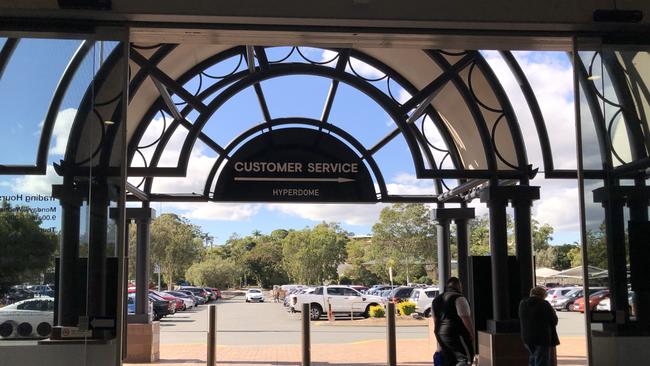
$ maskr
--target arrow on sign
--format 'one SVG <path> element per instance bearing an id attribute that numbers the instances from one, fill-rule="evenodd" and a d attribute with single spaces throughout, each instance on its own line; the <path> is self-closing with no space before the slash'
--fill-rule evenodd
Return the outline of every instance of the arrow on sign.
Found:
<path id="1" fill-rule="evenodd" d="M 272 182 L 330 182 L 343 183 L 352 182 L 356 180 L 354 179 L 340 177 L 334 178 L 294 178 L 288 177 L 284 178 L 276 177 L 234 177 L 234 181 L 256 181 L 265 182 L 263 181 Z"/>

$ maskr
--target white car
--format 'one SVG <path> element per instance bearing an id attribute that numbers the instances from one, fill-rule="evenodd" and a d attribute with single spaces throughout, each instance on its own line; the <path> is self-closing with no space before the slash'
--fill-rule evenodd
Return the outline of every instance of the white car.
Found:
<path id="1" fill-rule="evenodd" d="M 414 289 L 408 301 L 415 303 L 416 307 L 415 311 L 420 314 L 426 317 L 431 317 L 431 308 L 433 299 L 439 294 L 439 287 L 430 287 L 428 288 L 418 288 Z"/>
<path id="2" fill-rule="evenodd" d="M 50 335 L 52 328 L 54 316 L 54 298 L 42 296 L 37 298 L 29 299 L 17 302 L 13 304 L 0 308 L 0 339 L 5 338 L 28 338 L 35 337 L 44 338 Z"/>
<path id="3" fill-rule="evenodd" d="M 310 293 L 297 294 L 290 305 L 291 312 L 301 312 L 303 303 L 310 303 L 310 320 L 319 320 L 322 314 L 327 314 L 330 309 L 333 314 L 341 314 L 347 316 L 357 314 L 368 318 L 370 307 L 379 305 L 384 307 L 385 301 L 382 297 L 362 294 L 358 291 L 347 286 L 320 286 Z"/>
<path id="4" fill-rule="evenodd" d="M 264 302 L 264 296 L 261 290 L 259 289 L 248 289 L 245 295 L 245 300 L 247 303 L 250 302 Z"/>
<path id="5" fill-rule="evenodd" d="M 611 309 L 611 305 L 610 298 L 608 297 L 602 300 L 597 304 L 596 309 L 598 311 L 610 311 Z"/>

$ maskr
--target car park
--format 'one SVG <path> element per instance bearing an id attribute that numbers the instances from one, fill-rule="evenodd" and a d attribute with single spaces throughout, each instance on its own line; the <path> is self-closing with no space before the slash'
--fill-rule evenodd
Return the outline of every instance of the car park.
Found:
<path id="1" fill-rule="evenodd" d="M 192 292 L 187 290 L 182 289 L 178 289 L 177 292 L 185 294 L 192 297 L 194 299 L 196 306 L 205 304 L 206 303 L 205 298 L 196 295 Z"/>
<path id="2" fill-rule="evenodd" d="M 609 296 L 609 289 L 605 289 L 594 293 L 590 296 L 588 301 L 590 310 L 594 310 L 599 302 L 605 298 Z M 585 298 L 581 297 L 574 302 L 574 308 L 581 313 L 585 311 Z"/>
<path id="3" fill-rule="evenodd" d="M 429 287 L 427 288 L 418 288 L 414 289 L 408 301 L 410 301 L 416 304 L 415 312 L 426 317 L 431 317 L 431 308 L 433 299 L 439 294 L 439 287 Z"/>
<path id="4" fill-rule="evenodd" d="M 304 303 L 310 304 L 310 319 L 317 320 L 324 314 L 331 310 L 332 314 L 344 314 L 347 316 L 356 314 L 365 317 L 369 317 L 369 310 L 371 306 L 381 305 L 385 305 L 385 301 L 381 298 L 377 296 L 365 295 L 347 286 L 322 286 L 317 288 L 309 294 L 298 294 L 292 301 L 294 302 L 290 306 L 293 312 L 300 312 Z"/>
<path id="5" fill-rule="evenodd" d="M 547 294 L 546 299 L 551 304 L 552 300 L 556 299 L 561 296 L 563 296 L 570 292 L 575 290 L 577 288 L 575 287 L 554 287 L 556 288 L 551 288 L 547 290 Z"/>
<path id="6" fill-rule="evenodd" d="M 555 298 L 552 299 L 548 302 L 557 310 L 563 310 L 572 311 L 574 306 L 574 302 L 579 298 L 583 297 L 584 291 L 583 287 L 574 287 L 573 290 L 568 292 L 563 295 L 559 295 Z M 602 287 L 594 287 L 589 289 L 591 295 L 606 288 Z"/>
<path id="7" fill-rule="evenodd" d="M 259 289 L 248 289 L 246 292 L 245 296 L 245 300 L 247 303 L 250 302 L 264 302 L 264 296 L 261 290 Z"/>
<path id="8" fill-rule="evenodd" d="M 50 335 L 52 328 L 54 316 L 54 298 L 42 296 L 40 297 L 23 300 L 4 307 L 0 309 L 0 338 L 45 338 Z"/>
<path id="9" fill-rule="evenodd" d="M 5 304 L 10 304 L 27 299 L 34 298 L 35 295 L 34 292 L 22 288 L 16 287 L 12 287 L 14 288 L 9 289 L 5 295 L 3 300 Z"/>
<path id="10" fill-rule="evenodd" d="M 205 289 L 199 287 L 189 286 L 184 286 L 180 289 L 184 291 L 189 291 L 193 294 L 198 297 L 202 297 L 204 299 L 204 303 L 206 303 L 209 301 L 209 297 L 207 291 L 205 291 Z"/>

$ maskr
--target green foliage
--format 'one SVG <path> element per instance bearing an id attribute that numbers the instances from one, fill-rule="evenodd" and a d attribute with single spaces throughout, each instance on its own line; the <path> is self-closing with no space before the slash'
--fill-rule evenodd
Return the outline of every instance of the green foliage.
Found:
<path id="1" fill-rule="evenodd" d="M 203 250 L 203 235 L 198 227 L 190 223 L 185 219 L 175 214 L 166 213 L 161 215 L 152 222 L 151 229 L 151 260 L 152 266 L 159 263 L 164 281 L 171 286 L 175 280 L 184 275 L 186 271 L 194 262 L 200 258 Z"/>
<path id="2" fill-rule="evenodd" d="M 313 228 L 308 228 L 298 231 L 290 231 L 282 241 L 283 266 L 290 279 L 298 283 L 309 284 L 321 284 L 326 281 L 331 281 L 338 278 L 337 267 L 346 260 L 346 245 L 348 241 L 348 234 L 338 224 L 330 223 L 320 223 Z"/>
<path id="3" fill-rule="evenodd" d="M 340 277 L 338 283 L 341 285 L 352 285 L 353 283 L 352 279 L 351 278 L 344 275 Z"/>
<path id="4" fill-rule="evenodd" d="M 348 243 L 346 247 L 347 257 L 346 263 L 349 265 L 344 274 L 353 284 L 372 285 L 381 282 L 381 279 L 372 271 L 367 253 L 370 249 L 372 242 L 370 238 L 352 238 Z"/>
<path id="5" fill-rule="evenodd" d="M 562 245 L 550 245 L 544 249 L 538 250 L 535 252 L 536 258 L 536 267 L 545 267 L 557 270 L 564 270 L 572 267 L 573 255 L 577 249 L 579 255 L 579 247 L 575 244 L 566 244 Z"/>
<path id="6" fill-rule="evenodd" d="M 376 305 L 375 306 L 371 306 L 369 309 L 369 313 L 370 317 L 377 318 L 381 318 L 385 316 L 385 311 L 382 305 Z"/>
<path id="7" fill-rule="evenodd" d="M 42 222 L 37 216 L 29 211 L 27 207 L 13 207 L 4 200 L 0 209 L 0 294 L 9 286 L 36 279 L 40 280 L 40 274 L 53 265 L 53 257 L 57 243 L 57 236 L 53 233 L 43 231 L 40 226 Z"/>
<path id="8" fill-rule="evenodd" d="M 195 285 L 206 286 L 221 288 L 228 288 L 237 286 L 241 275 L 241 268 L 236 265 L 232 260 L 221 258 L 217 253 L 209 253 L 202 261 L 195 263 L 186 270 L 185 278 Z"/>
<path id="9" fill-rule="evenodd" d="M 397 310 L 399 315 L 408 316 L 415 312 L 416 304 L 412 302 L 408 301 L 404 301 L 397 304 Z"/>
<path id="10" fill-rule="evenodd" d="M 396 204 L 381 210 L 379 221 L 372 227 L 373 234 L 372 245 L 366 250 L 366 258 L 368 263 L 373 263 L 368 268 L 383 281 L 388 281 L 388 268 L 392 267 L 396 282 L 404 283 L 423 275 L 425 265 L 436 262 L 437 253 L 435 243 L 435 226 L 430 217 L 430 210 L 423 204 Z"/>

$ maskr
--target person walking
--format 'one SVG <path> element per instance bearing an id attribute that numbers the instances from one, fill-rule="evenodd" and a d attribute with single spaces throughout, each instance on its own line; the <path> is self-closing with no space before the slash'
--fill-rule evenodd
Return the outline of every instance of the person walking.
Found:
<path id="1" fill-rule="evenodd" d="M 460 280 L 455 277 L 450 277 L 446 284 L 445 291 L 434 299 L 432 305 L 435 328 L 434 332 L 441 352 L 442 365 L 447 366 L 462 366 L 469 365 L 473 362 L 474 354 L 473 346 L 474 328 L 471 316 L 469 304 L 467 300 L 462 294 L 462 286 Z"/>
<path id="2" fill-rule="evenodd" d="M 525 346 L 529 353 L 529 366 L 555 366 L 555 347 L 560 344 L 556 329 L 558 322 L 558 318 L 552 306 L 545 299 L 548 292 L 542 287 L 534 287 L 530 292 L 530 296 L 522 300 L 519 305 L 519 316 L 521 327 L 521 335 Z"/>

